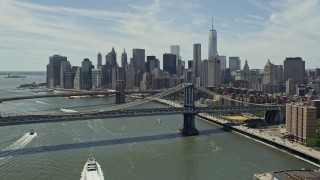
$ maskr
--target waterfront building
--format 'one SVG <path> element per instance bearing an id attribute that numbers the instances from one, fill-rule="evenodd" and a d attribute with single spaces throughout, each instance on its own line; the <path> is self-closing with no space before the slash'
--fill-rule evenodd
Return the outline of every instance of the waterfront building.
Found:
<path id="1" fill-rule="evenodd" d="M 145 72 L 145 49 L 133 49 L 133 55 L 131 59 L 130 60 L 130 64 L 134 66 L 135 71 L 141 70 L 141 71 Z"/>
<path id="2" fill-rule="evenodd" d="M 170 54 L 167 53 L 163 54 L 163 70 L 168 71 L 170 75 L 176 74 L 176 68 L 177 68 L 176 64 L 177 60 L 176 62 L 176 55 L 174 54 Z"/>
<path id="3" fill-rule="evenodd" d="M 199 80 L 200 82 L 201 72 L 201 44 L 197 43 L 199 44 L 193 44 L 193 59 L 192 68 L 193 78 L 193 82 L 197 83 L 198 85 L 200 84 Z"/>
<path id="4" fill-rule="evenodd" d="M 181 64 L 180 49 L 180 46 L 178 45 L 171 45 L 170 48 L 170 53 L 176 55 L 176 66 L 182 65 Z"/>
<path id="5" fill-rule="evenodd" d="M 286 58 L 284 61 L 284 81 L 286 81 L 290 78 L 293 81 L 294 85 L 297 84 L 304 84 L 305 66 L 305 61 L 303 61 L 301 57 L 289 57 L 291 58 Z"/>
<path id="6" fill-rule="evenodd" d="M 82 61 L 81 76 L 81 85 L 82 89 L 90 90 L 89 89 L 91 88 L 91 84 L 92 68 L 92 62 L 87 58 L 86 58 Z"/>
<path id="7" fill-rule="evenodd" d="M 81 84 L 82 80 L 81 71 L 81 67 L 74 67 L 75 69 L 73 70 L 75 70 L 74 85 L 74 89 L 81 90 L 82 88 Z"/>
<path id="8" fill-rule="evenodd" d="M 102 56 L 100 52 L 99 52 L 97 56 L 97 69 L 101 69 L 102 67 Z"/>
<path id="9" fill-rule="evenodd" d="M 241 62 L 240 58 L 238 57 L 229 57 L 229 68 L 231 72 L 236 72 L 234 71 L 240 70 Z"/>
<path id="10" fill-rule="evenodd" d="M 92 78 L 91 80 L 93 89 L 94 88 L 100 88 L 102 84 L 102 69 L 93 69 L 92 72 Z"/>
<path id="11" fill-rule="evenodd" d="M 65 88 L 66 88 L 66 83 L 65 74 L 66 72 L 70 72 L 71 70 L 71 65 L 69 61 L 63 61 L 61 62 L 60 75 L 60 87 Z"/>
<path id="12" fill-rule="evenodd" d="M 127 54 L 125 50 L 125 48 L 121 56 L 121 67 L 125 68 L 126 64 L 128 63 L 127 60 Z"/>
<path id="13" fill-rule="evenodd" d="M 67 61 L 67 57 L 59 55 L 54 55 L 49 57 L 49 63 L 47 66 L 47 84 L 48 88 L 54 88 L 60 85 L 60 76 L 61 64 L 63 61 Z"/>
<path id="14" fill-rule="evenodd" d="M 74 87 L 74 83 L 76 72 L 79 67 L 71 67 L 73 68 L 69 71 L 65 72 L 64 77 L 64 88 L 67 89 L 73 89 Z"/>
<path id="15" fill-rule="evenodd" d="M 310 106 L 303 105 L 287 104 L 286 107 L 286 130 L 288 135 L 292 135 L 296 141 L 300 142 L 304 142 L 308 139 L 311 138 L 315 138 L 317 137 L 316 130 L 316 122 L 317 108 Z"/>
<path id="16" fill-rule="evenodd" d="M 209 32 L 209 36 L 208 49 L 208 59 L 210 59 L 210 57 L 214 57 L 218 56 L 217 47 L 217 32 L 214 28 L 213 23 L 213 19 L 212 22 L 212 28 Z"/>

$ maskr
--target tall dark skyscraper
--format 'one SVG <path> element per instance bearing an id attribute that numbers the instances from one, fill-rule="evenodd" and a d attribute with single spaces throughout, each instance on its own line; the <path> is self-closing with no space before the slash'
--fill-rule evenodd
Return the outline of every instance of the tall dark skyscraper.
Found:
<path id="1" fill-rule="evenodd" d="M 304 84 L 305 66 L 305 61 L 303 61 L 301 57 L 289 57 L 291 58 L 286 58 L 284 61 L 284 81 L 286 81 L 290 78 L 293 82 L 295 84 Z"/>
<path id="2" fill-rule="evenodd" d="M 127 61 L 127 54 L 125 50 L 125 48 L 121 56 L 121 67 L 123 67 L 124 68 L 128 62 Z"/>
<path id="3" fill-rule="evenodd" d="M 176 55 L 174 54 L 165 53 L 164 55 L 163 53 L 163 70 L 168 71 L 170 75 L 176 74 Z"/>
<path id="4" fill-rule="evenodd" d="M 193 60 L 188 60 L 188 69 L 192 69 L 193 65 Z"/>
<path id="5" fill-rule="evenodd" d="M 99 52 L 97 56 L 97 69 L 101 69 L 102 67 L 102 56 L 100 52 Z"/>
<path id="6" fill-rule="evenodd" d="M 92 71 L 92 62 L 87 58 L 85 58 L 82 62 L 81 74 L 81 78 L 82 82 L 81 83 L 82 89 L 84 89 L 89 90 L 91 87 Z"/>
<path id="7" fill-rule="evenodd" d="M 130 64 L 132 64 L 134 67 L 135 71 L 140 70 L 143 72 L 145 72 L 145 49 L 133 49 L 133 56 L 132 56 Z"/>
<path id="8" fill-rule="evenodd" d="M 47 84 L 48 88 L 54 88 L 60 85 L 60 75 L 61 65 L 62 61 L 67 61 L 67 57 L 59 55 L 54 55 L 50 57 L 49 58 L 49 63 L 47 66 Z"/>
<path id="9" fill-rule="evenodd" d="M 194 44 L 193 47 L 193 65 L 192 70 L 193 76 L 193 80 L 196 84 L 196 79 L 200 77 L 201 77 L 201 44 Z"/>
<path id="10" fill-rule="evenodd" d="M 147 56 L 146 68 L 146 72 L 152 73 L 151 72 L 152 70 L 156 68 L 159 68 L 160 64 L 159 66 L 159 60 L 155 58 L 157 57 L 155 56 Z"/>

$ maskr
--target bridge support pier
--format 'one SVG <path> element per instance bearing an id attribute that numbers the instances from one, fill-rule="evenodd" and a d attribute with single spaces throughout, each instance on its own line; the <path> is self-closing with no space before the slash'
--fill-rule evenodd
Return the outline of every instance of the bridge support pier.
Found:
<path id="1" fill-rule="evenodd" d="M 193 113 L 188 113 L 184 114 L 184 122 L 182 132 L 182 134 L 186 136 L 190 136 L 199 135 L 199 131 L 195 128 L 195 114 Z"/>
<path id="2" fill-rule="evenodd" d="M 195 114 L 193 113 L 185 113 L 184 116 L 184 122 L 182 130 L 182 134 L 186 136 L 190 136 L 199 135 L 199 131 L 196 129 L 195 124 Z M 195 108 L 194 101 L 194 84 L 190 83 L 187 83 L 184 89 L 184 107 L 187 108 L 193 109 Z"/>
<path id="3" fill-rule="evenodd" d="M 122 80 L 117 80 L 116 89 L 117 92 L 116 95 L 115 103 L 118 104 L 126 103 L 125 102 L 125 82 Z"/>

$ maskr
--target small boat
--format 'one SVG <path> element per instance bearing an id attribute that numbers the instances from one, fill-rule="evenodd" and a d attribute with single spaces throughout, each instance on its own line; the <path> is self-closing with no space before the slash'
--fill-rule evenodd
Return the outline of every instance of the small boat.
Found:
<path id="1" fill-rule="evenodd" d="M 32 135 L 34 134 L 34 130 L 32 128 L 29 134 Z"/>
<path id="2" fill-rule="evenodd" d="M 157 123 L 160 124 L 161 124 L 161 120 L 159 119 L 157 119 Z"/>
<path id="3" fill-rule="evenodd" d="M 97 171 L 97 165 L 95 159 L 96 158 L 91 157 L 89 159 L 88 157 L 87 164 L 87 171 Z"/>

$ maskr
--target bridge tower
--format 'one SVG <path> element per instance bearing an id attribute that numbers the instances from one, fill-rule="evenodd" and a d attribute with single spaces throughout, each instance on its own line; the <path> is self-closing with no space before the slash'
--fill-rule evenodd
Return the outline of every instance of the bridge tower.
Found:
<path id="1" fill-rule="evenodd" d="M 195 113 L 186 113 L 182 115 L 184 116 L 184 122 L 182 132 L 182 134 L 186 136 L 190 136 L 199 135 L 199 131 L 196 129 L 195 124 Z M 184 93 L 184 107 L 187 108 L 193 109 L 195 108 L 194 101 L 194 84 L 192 83 L 187 83 L 185 84 Z"/>
<path id="2" fill-rule="evenodd" d="M 116 89 L 117 93 L 116 94 L 116 98 L 115 103 L 118 104 L 125 103 L 125 82 L 122 80 L 117 80 L 116 85 Z"/>

